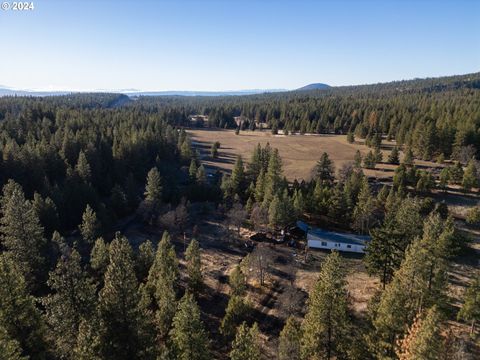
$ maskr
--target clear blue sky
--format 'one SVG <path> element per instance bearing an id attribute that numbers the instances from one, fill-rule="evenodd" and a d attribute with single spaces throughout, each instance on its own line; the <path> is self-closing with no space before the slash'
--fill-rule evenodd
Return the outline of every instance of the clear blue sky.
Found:
<path id="1" fill-rule="evenodd" d="M 206 1 L 70 0 L 34 0 L 35 10 L 28 12 L 0 11 L 0 84 L 17 88 L 87 90 L 104 89 L 177 90 L 229 90 L 263 88 L 296 88 L 312 82 L 323 82 L 333 85 L 361 84 L 413 78 L 459 74 L 480 71 L 480 1 L 412 0 L 289 1 L 273 0 Z"/>

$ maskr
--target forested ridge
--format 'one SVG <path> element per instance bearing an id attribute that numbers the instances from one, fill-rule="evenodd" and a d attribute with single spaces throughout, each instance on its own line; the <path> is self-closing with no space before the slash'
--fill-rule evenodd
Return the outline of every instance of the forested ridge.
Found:
<path id="1" fill-rule="evenodd" d="M 186 124 L 188 114 L 202 114 L 209 115 L 209 125 L 217 127 L 237 127 L 232 117 L 243 116 L 248 120 L 242 124 L 242 128 L 255 128 L 255 123 L 265 123 L 274 130 L 284 129 L 289 132 L 312 133 L 346 133 L 350 131 L 363 138 L 383 134 L 403 145 L 412 146 L 413 150 L 422 158 L 431 158 L 442 153 L 448 159 L 458 147 L 480 143 L 479 131 L 480 123 L 480 73 L 439 78 L 412 80 L 370 85 L 337 87 L 326 90 L 300 91 L 232 97 L 204 98 L 156 97 L 152 98 L 144 97 L 131 105 L 151 112 L 157 109 L 171 109 L 171 119 L 181 124 Z"/>
<path id="2" fill-rule="evenodd" d="M 215 357 L 242 360 L 262 359 L 261 316 L 255 315 L 250 298 L 253 279 L 264 290 L 269 271 L 268 249 L 259 245 L 247 251 L 248 242 L 240 241 L 240 228 L 277 233 L 303 218 L 341 231 L 372 235 L 363 262 L 369 274 L 380 281 L 362 319 L 351 311 L 344 260 L 336 250 L 324 258 L 309 294 L 305 312 L 291 310 L 278 337 L 278 359 L 466 359 L 470 352 L 448 329 L 447 321 L 468 322 L 474 342 L 479 333 L 475 325 L 480 319 L 478 273 L 462 297 L 462 304 L 453 304 L 449 290 L 449 272 L 452 260 L 466 249 L 467 239 L 457 226 L 445 203 L 437 203 L 428 195 L 437 185 L 430 172 L 416 168 L 414 158 L 448 157 L 457 160 L 444 171 L 437 187 L 462 186 L 464 192 L 478 191 L 480 174 L 478 166 L 480 115 L 479 73 L 461 76 L 322 90 L 219 98 L 145 97 L 130 100 L 120 94 L 79 94 L 42 98 L 0 97 L 0 342 L 0 359 L 209 359 Z M 373 149 L 364 159 L 358 151 L 353 162 L 337 169 L 326 153 L 321 154 L 309 180 L 289 183 L 283 175 L 280 152 L 269 145 L 255 147 L 248 162 L 238 155 L 231 173 L 207 175 L 203 160 L 184 129 L 193 113 L 209 115 L 207 126 L 236 127 L 233 116 L 243 116 L 241 127 L 255 127 L 255 120 L 268 124 L 269 131 L 345 133 L 350 141 L 362 136 Z M 232 244 L 218 237 L 218 247 L 246 255 L 227 276 L 228 300 L 216 329 L 206 326 L 205 302 L 218 300 L 207 285 L 202 267 L 202 253 L 195 215 L 222 218 L 238 241 Z M 397 139 L 386 162 L 397 166 L 392 184 L 374 187 L 362 170 L 384 160 L 379 150 L 384 139 Z M 138 244 L 117 231 L 126 220 L 164 235 Z M 213 143 L 208 158 L 214 160 L 225 144 Z M 473 212 L 471 224 L 479 224 L 478 209 Z M 308 266 L 308 247 L 301 266 Z"/>

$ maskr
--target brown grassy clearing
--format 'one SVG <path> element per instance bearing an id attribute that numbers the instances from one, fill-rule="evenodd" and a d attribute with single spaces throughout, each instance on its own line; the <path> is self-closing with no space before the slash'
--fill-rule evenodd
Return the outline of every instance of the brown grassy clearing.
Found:
<path id="1" fill-rule="evenodd" d="M 360 150 L 364 157 L 371 149 L 363 144 L 363 140 L 357 141 L 353 144 L 348 143 L 345 135 L 316 134 L 308 135 L 273 135 L 268 131 L 242 131 L 237 136 L 233 130 L 206 129 L 189 129 L 188 132 L 191 136 L 193 144 L 201 152 L 202 160 L 207 167 L 231 171 L 237 155 L 241 155 L 245 161 L 249 161 L 251 154 L 258 143 L 263 146 L 269 143 L 273 147 L 278 149 L 283 162 L 284 175 L 290 180 L 297 179 L 303 179 L 307 180 L 311 178 L 311 171 L 323 152 L 327 152 L 335 164 L 336 169 L 347 163 L 352 162 L 356 151 Z M 377 165 L 376 170 L 364 170 L 367 175 L 379 178 L 392 177 L 396 166 L 382 163 Z M 219 159 L 211 159 L 209 155 L 210 146 L 216 141 L 220 141 Z M 391 148 L 396 144 L 392 141 L 383 141 L 382 146 L 383 157 L 386 161 Z M 440 167 L 437 163 L 422 161 L 416 161 L 417 166 Z"/>

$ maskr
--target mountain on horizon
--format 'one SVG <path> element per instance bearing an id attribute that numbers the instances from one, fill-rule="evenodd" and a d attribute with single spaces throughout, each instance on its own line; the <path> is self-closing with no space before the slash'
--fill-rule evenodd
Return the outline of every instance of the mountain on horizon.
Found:
<path id="1" fill-rule="evenodd" d="M 330 85 L 322 83 L 312 83 L 297 89 L 296 89 L 297 91 L 310 90 L 323 90 L 330 89 L 331 87 Z"/>
<path id="2" fill-rule="evenodd" d="M 0 86 L 0 96 L 58 96 L 81 93 L 113 93 L 124 94 L 130 97 L 149 96 L 227 96 L 246 95 L 270 93 L 289 91 L 285 89 L 256 89 L 238 90 L 216 91 L 141 91 L 132 89 L 120 90 L 109 90 L 79 91 L 74 90 L 70 91 L 54 91 L 14 89 L 6 86 Z"/>

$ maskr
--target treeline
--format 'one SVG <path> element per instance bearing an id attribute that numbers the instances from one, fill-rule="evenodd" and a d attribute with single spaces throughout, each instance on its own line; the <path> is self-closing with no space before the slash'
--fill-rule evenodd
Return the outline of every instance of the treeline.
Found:
<path id="1" fill-rule="evenodd" d="M 185 171 L 180 171 L 182 166 L 187 166 L 196 154 L 191 148 L 185 132 L 178 130 L 160 115 L 152 115 L 131 109 L 82 108 L 82 98 L 77 98 L 75 108 L 70 108 L 69 97 L 61 98 L 66 107 L 56 107 L 60 97 L 40 100 L 36 98 L 0 98 L 1 117 L 0 126 L 0 185 L 5 184 L 10 178 L 21 185 L 27 197 L 33 200 L 33 206 L 41 212 L 40 216 L 49 236 L 55 230 L 63 231 L 75 228 L 79 224 L 87 203 L 93 208 L 106 226 L 136 209 L 140 201 L 147 172 L 153 167 L 158 167 L 163 179 L 163 196 L 167 201 L 178 202 L 186 193 L 177 189 L 188 180 Z M 18 112 L 13 105 L 17 101 L 19 107 Z M 98 101 L 103 101 L 101 95 Z"/>
<path id="2" fill-rule="evenodd" d="M 191 125 L 184 115 L 193 114 L 210 115 L 208 125 L 214 127 L 236 127 L 232 117 L 242 116 L 246 119 L 240 127 L 254 129 L 260 123 L 264 123 L 274 131 L 282 129 L 289 133 L 328 133 L 345 134 L 350 131 L 362 138 L 371 138 L 377 135 L 393 139 L 401 146 L 411 147 L 416 156 L 423 159 L 431 159 L 439 155 L 460 160 L 460 153 L 462 148 L 471 146 L 478 159 L 479 154 L 480 132 L 480 73 L 433 79 L 414 80 L 362 86 L 340 87 L 326 90 L 289 92 L 257 95 L 226 97 L 144 97 L 130 105 L 148 112 L 169 109 L 178 125 Z"/>

